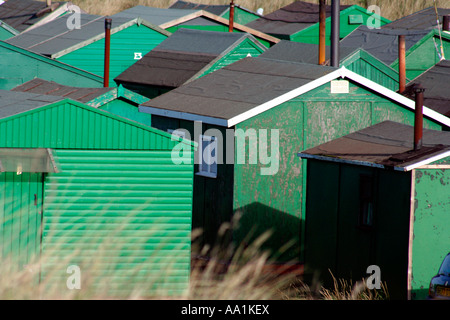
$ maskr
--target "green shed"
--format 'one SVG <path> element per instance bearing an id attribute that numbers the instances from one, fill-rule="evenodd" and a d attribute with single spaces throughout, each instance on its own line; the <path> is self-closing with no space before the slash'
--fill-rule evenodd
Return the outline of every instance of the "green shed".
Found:
<path id="1" fill-rule="evenodd" d="M 419 76 L 443 60 L 450 59 L 450 32 L 440 32 L 437 30 L 432 30 L 424 37 L 410 48 L 407 50 L 405 60 L 406 70 L 406 74 L 409 79 L 413 79 Z M 398 70 L 398 59 L 391 64 L 392 68 Z"/>
<path id="2" fill-rule="evenodd" d="M 398 72 L 363 49 L 355 47 L 349 47 L 339 46 L 340 65 L 364 77 L 388 88 L 393 91 L 397 91 L 399 87 L 399 77 Z M 281 40 L 280 42 L 265 51 L 259 57 L 263 58 L 274 59 L 313 64 L 318 64 L 318 46 L 314 44 L 296 42 L 285 40 Z M 325 64 L 330 65 L 330 47 L 326 45 L 326 57 Z"/>
<path id="3" fill-rule="evenodd" d="M 5 40 L 19 34 L 19 32 L 4 22 L 0 20 L 0 40 Z"/>
<path id="4" fill-rule="evenodd" d="M 80 28 L 69 29 L 67 25 L 69 17 L 61 17 L 29 31 L 7 40 L 7 42 L 49 57 L 100 76 L 104 76 L 105 42 L 105 17 L 80 13 Z M 124 18 L 114 17 L 112 19 L 110 53 L 110 75 L 109 84 L 114 85 L 114 78 L 168 37 L 170 33 L 141 19 L 135 18 Z"/>
<path id="5" fill-rule="evenodd" d="M 450 236 L 450 216 L 448 208 L 450 204 L 450 132 L 423 129 L 423 147 L 417 150 L 413 148 L 414 127 L 407 125 L 386 121 L 315 147 L 302 152 L 298 155 L 307 160 L 306 236 L 305 273 L 320 275 L 321 280 L 332 282 L 330 270 L 334 277 L 357 281 L 370 276 L 374 270 L 368 271 L 369 265 L 378 267 L 381 282 L 385 282 L 391 299 L 426 299 L 431 278 L 435 276 L 443 259 L 449 252 Z"/>
<path id="6" fill-rule="evenodd" d="M 319 5 L 312 3 L 301 1 L 296 1 L 292 3 L 264 16 L 246 24 L 246 26 L 256 29 L 281 39 L 305 43 L 319 44 Z M 340 39 L 344 38 L 359 26 L 364 25 L 371 27 L 380 27 L 390 22 L 390 20 L 384 18 L 357 5 L 342 5 L 340 8 Z M 330 46 L 331 22 L 331 5 L 326 5 L 326 44 Z"/>
<path id="7" fill-rule="evenodd" d="M 114 79 L 117 83 L 148 97 L 152 98 L 230 64 L 248 56 L 257 57 L 267 49 L 249 33 L 232 33 L 187 29 L 182 28 L 175 32 L 141 59 Z"/>
<path id="8" fill-rule="evenodd" d="M 388 119 L 412 125 L 414 118 L 414 102 L 343 67 L 338 68 L 259 58 L 243 59 L 155 98 L 141 105 L 140 110 L 152 114 L 152 126 L 164 130 L 178 130 L 199 143 L 199 154 L 196 162 L 194 184 L 193 227 L 203 229 L 207 243 L 215 243 L 220 225 L 232 219 L 233 215 L 242 215 L 239 225 L 233 235 L 235 243 L 242 244 L 252 230 L 258 234 L 270 229 L 275 233 L 267 243 L 268 248 L 275 251 L 295 240 L 295 245 L 279 259 L 285 261 L 291 259 L 302 260 L 306 174 L 306 161 L 300 161 L 296 155 L 299 149 L 306 149 Z M 450 127 L 450 119 L 432 110 L 424 108 L 425 126 L 437 130 Z"/>
<path id="9" fill-rule="evenodd" d="M 36 276 L 43 284 L 64 293 L 73 288 L 67 284 L 73 268 L 78 268 L 82 291 L 95 297 L 97 293 L 117 295 L 128 294 L 134 289 L 142 295 L 151 295 L 157 289 L 159 294 L 176 295 L 184 291 L 188 285 L 190 270 L 191 223 L 193 176 L 193 143 L 149 127 L 75 101 L 54 96 L 0 90 L 0 211 L 1 257 L 4 262 L 10 257 L 15 269 L 22 269 L 37 257 L 41 257 Z M 174 147 L 184 146 L 183 152 L 173 153 Z"/>
<path id="10" fill-rule="evenodd" d="M 342 46 L 358 47 L 362 48 L 396 70 L 398 70 L 398 60 L 399 56 L 398 45 L 398 39 L 400 35 L 404 35 L 405 41 L 406 58 L 405 65 L 407 78 L 412 80 L 443 59 L 446 55 L 450 55 L 450 37 L 449 33 L 436 30 L 422 30 L 403 28 L 405 29 L 393 28 L 370 29 L 365 26 L 361 26 L 356 30 L 340 42 Z"/>
<path id="11" fill-rule="evenodd" d="M 13 89 L 11 91 L 58 96 L 78 101 L 95 108 L 101 109 L 134 121 L 150 126 L 151 124 L 151 115 L 138 112 L 138 106 L 148 100 L 148 99 L 119 85 L 119 87 L 99 88 L 85 88 L 65 86 L 57 83 L 37 78 Z"/>
<path id="12" fill-rule="evenodd" d="M 223 18 L 228 19 L 230 18 L 230 5 L 227 4 L 225 5 L 201 4 L 185 1 L 178 0 L 172 4 L 168 9 L 183 9 L 204 10 Z M 261 15 L 248 9 L 243 7 L 238 4 L 234 4 L 234 22 L 244 25 L 262 16 Z"/>
<path id="13" fill-rule="evenodd" d="M 141 18 L 172 33 L 181 28 L 193 29 L 210 31 L 229 32 L 229 20 L 204 10 L 182 9 L 171 9 L 157 8 L 145 6 L 136 6 L 120 12 L 111 17 Z M 244 25 L 237 23 L 233 23 L 233 32 L 241 32 L 248 33 L 252 35 L 268 48 L 279 41 L 279 39 L 270 35 Z"/>
<path id="14" fill-rule="evenodd" d="M 54 81 L 66 85 L 85 87 L 101 87 L 103 84 L 103 78 L 88 72 L 35 53 L 5 42 L 0 40 L 0 68 L 2 71 L 0 75 L 0 90 L 9 90 L 35 78 L 41 78 L 50 81 Z"/>

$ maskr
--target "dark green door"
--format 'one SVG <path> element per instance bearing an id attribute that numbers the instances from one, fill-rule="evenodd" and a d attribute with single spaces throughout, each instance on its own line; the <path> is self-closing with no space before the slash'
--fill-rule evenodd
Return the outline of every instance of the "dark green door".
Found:
<path id="1" fill-rule="evenodd" d="M 43 199 L 42 194 L 43 186 L 42 173 L 22 173 L 2 172 L 0 175 L 0 258 L 3 263 L 9 262 L 13 272 L 23 270 L 29 264 L 34 262 L 39 256 L 41 244 L 41 227 L 42 207 Z"/>

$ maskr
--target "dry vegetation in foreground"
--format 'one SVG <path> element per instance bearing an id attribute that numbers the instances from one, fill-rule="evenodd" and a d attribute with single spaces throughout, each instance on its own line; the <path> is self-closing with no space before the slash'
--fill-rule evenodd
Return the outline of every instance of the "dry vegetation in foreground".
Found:
<path id="1" fill-rule="evenodd" d="M 394 20 L 434 5 L 435 0 L 394 0 L 390 1 L 386 0 L 341 0 L 341 5 L 351 5 L 356 4 L 366 8 L 371 5 L 378 5 L 381 10 L 381 15 L 391 20 Z M 110 15 L 137 5 L 144 5 L 153 7 L 166 8 L 177 0 L 72 0 L 72 2 L 87 12 L 92 14 L 105 15 Z M 272 12 L 295 1 L 296 0 L 276 0 L 272 1 L 264 0 L 235 0 L 236 4 L 249 9 L 255 11 L 259 8 L 264 8 L 264 15 Z M 189 0 L 192 2 L 204 4 L 229 4 L 230 0 Z M 446 0 L 436 0 L 437 6 L 441 8 L 450 8 L 450 1 Z M 318 3 L 318 0 L 302 0 L 307 2 Z M 332 0 L 328 0 L 329 5 Z"/>
<path id="2" fill-rule="evenodd" d="M 80 290 L 68 290 L 66 286 L 67 274 L 58 281 L 43 277 L 39 284 L 37 280 L 41 265 L 53 257 L 50 252 L 44 253 L 40 260 L 29 264 L 21 270 L 16 267 L 11 268 L 8 260 L 3 257 L 0 266 L 0 300 L 89 300 L 106 299 L 139 300 L 145 299 L 218 300 L 379 300 L 390 299 L 385 283 L 381 290 L 369 290 L 363 279 L 354 283 L 341 279 L 334 279 L 334 286 L 326 288 L 316 281 L 309 285 L 303 282 L 297 273 L 284 272 L 288 269 L 279 269 L 275 272 L 267 267 L 272 262 L 267 251 L 260 251 L 260 246 L 269 238 L 267 233 L 257 238 L 249 247 L 226 250 L 211 251 L 213 258 L 193 263 L 189 285 L 187 289 L 177 296 L 171 295 L 164 291 L 151 291 L 140 287 L 119 296 L 108 293 L 111 288 L 111 282 L 107 276 L 98 281 L 93 278 L 93 274 L 103 274 L 104 269 L 98 267 L 96 260 L 103 256 L 101 250 L 87 263 L 89 270 L 83 270 Z M 57 273 L 68 265 L 68 261 L 60 261 L 61 266 L 55 266 L 55 271 L 47 270 L 48 274 Z M 135 283 L 130 277 L 129 282 Z M 195 244 L 192 250 L 197 250 Z M 225 265 L 224 260 L 230 262 Z M 158 277 L 164 277 L 163 273 Z"/>

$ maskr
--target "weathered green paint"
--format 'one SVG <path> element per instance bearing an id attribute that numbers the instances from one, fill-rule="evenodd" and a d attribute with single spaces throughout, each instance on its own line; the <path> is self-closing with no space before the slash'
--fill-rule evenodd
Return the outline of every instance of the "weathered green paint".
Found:
<path id="1" fill-rule="evenodd" d="M 382 26 L 392 21 L 373 13 L 367 13 L 367 10 L 357 5 L 354 5 L 341 11 L 340 16 L 340 39 L 344 38 L 358 27 L 361 25 L 373 26 L 377 23 Z M 319 27 L 319 23 L 317 23 L 296 33 L 290 36 L 289 40 L 298 42 L 318 44 Z M 326 18 L 326 44 L 330 46 L 331 24 L 331 17 Z"/>
<path id="2" fill-rule="evenodd" d="M 410 79 L 414 79 L 441 61 L 441 37 L 442 39 L 442 45 L 445 58 L 449 60 L 450 54 L 450 34 L 445 32 L 440 33 L 436 30 L 433 30 L 426 36 L 407 51 L 405 63 L 406 67 L 406 76 Z M 392 69 L 398 70 L 398 59 L 391 64 Z"/>
<path id="3" fill-rule="evenodd" d="M 40 184 L 40 191 L 44 188 L 43 229 L 42 248 L 43 252 L 42 275 L 48 284 L 52 283 L 62 290 L 66 290 L 67 270 L 68 265 L 79 265 L 83 275 L 93 282 L 93 286 L 108 286 L 105 292 L 117 294 L 128 293 L 142 284 L 145 294 L 159 293 L 166 294 L 179 294 L 187 288 L 189 278 L 193 179 L 193 142 L 173 139 L 170 134 L 70 100 L 64 100 L 49 105 L 0 120 L 0 148 L 52 148 L 55 159 L 59 166 L 59 172 L 50 174 Z M 14 195 L 11 207 L 1 211 L 3 219 L 12 214 L 15 220 L 20 207 L 29 202 L 32 191 L 27 191 L 29 183 L 17 180 L 14 173 L 0 174 L 0 188 L 8 197 L 0 197 L 2 202 Z M 27 229 L 24 219 L 18 225 L 16 220 L 8 224 L 2 220 L 0 234 L 6 239 Z M 176 165 L 172 159 L 172 149 L 181 143 L 187 147 L 183 157 L 187 163 Z M 26 242 L 11 241 L 11 245 L 1 244 L 4 252 L 20 253 Z M 9 185 L 4 183 L 5 176 L 9 179 L 13 179 Z M 20 266 L 26 262 L 19 253 Z M 26 237 L 35 237 L 34 232 Z"/>
<path id="4" fill-rule="evenodd" d="M 40 253 L 40 232 L 42 213 L 42 174 L 38 173 L 23 173 L 19 174 L 10 172 L 2 172 L 0 175 L 0 258 L 4 264 L 8 259 L 11 263 L 11 270 L 16 271 L 23 270 L 25 265 L 35 263 Z"/>
<path id="5" fill-rule="evenodd" d="M 407 173 L 324 161 L 308 160 L 308 172 L 305 251 L 305 274 L 310 279 L 317 277 L 328 285 L 333 285 L 333 277 L 346 280 L 357 281 L 368 277 L 367 268 L 372 265 L 380 267 L 382 281 L 386 283 L 391 299 L 407 299 L 407 284 L 410 194 L 411 186 L 411 174 Z M 373 226 L 369 228 L 360 226 L 358 221 L 360 209 L 361 190 L 359 185 L 361 177 L 368 177 L 372 179 Z"/>
<path id="6" fill-rule="evenodd" d="M 399 78 L 398 71 L 395 70 L 364 50 L 358 50 L 351 55 L 345 58 L 340 61 L 340 66 L 345 67 L 350 70 L 389 89 L 393 91 L 397 91 L 399 87 Z"/>
<path id="7" fill-rule="evenodd" d="M 5 90 L 10 90 L 22 84 L 35 78 L 41 78 L 50 81 L 54 81 L 63 85 L 85 87 L 101 87 L 103 83 L 103 79 L 99 76 L 90 73 L 74 67 L 15 46 L 2 41 L 0 41 L 0 70 L 2 70 L 0 77 L 0 89 Z"/>
<path id="8" fill-rule="evenodd" d="M 168 34 L 164 34 L 143 24 L 136 23 L 120 31 L 111 34 L 110 69 L 110 78 L 109 82 L 110 86 L 115 86 L 114 78 L 117 76 L 137 61 L 135 53 L 141 58 L 168 37 Z M 104 38 L 77 49 L 57 58 L 57 60 L 79 68 L 100 76 L 104 75 L 104 51 L 105 41 Z"/>
<path id="9" fill-rule="evenodd" d="M 414 198 L 415 202 L 414 211 L 412 254 L 412 279 L 411 286 L 413 299 L 424 299 L 427 297 L 429 284 L 432 277 L 435 276 L 444 258 L 449 251 L 450 237 L 450 215 L 448 209 L 450 205 L 450 169 L 417 169 L 415 173 L 415 189 Z M 450 157 L 439 163 L 450 164 Z"/>
<path id="10" fill-rule="evenodd" d="M 298 151 L 310 148 L 386 120 L 390 120 L 411 125 L 415 124 L 413 111 L 403 107 L 350 82 L 350 94 L 330 94 L 330 84 L 324 85 L 301 96 L 291 100 L 252 118 L 236 125 L 236 129 L 272 129 L 279 130 L 279 142 L 280 160 L 278 173 L 272 176 L 264 176 L 259 173 L 259 165 L 235 165 L 233 196 L 233 208 L 235 212 L 244 211 L 240 230 L 235 231 L 235 240 L 238 244 L 243 240 L 245 235 L 257 224 L 261 230 L 272 230 L 283 233 L 283 240 L 293 239 L 302 246 L 305 234 L 300 231 L 305 227 L 300 224 L 306 219 L 302 210 L 305 193 L 305 178 L 306 166 L 295 156 Z M 270 214 L 261 215 L 260 220 L 258 212 L 241 209 L 249 207 L 253 202 L 283 213 L 278 217 L 270 218 Z M 431 129 L 442 130 L 441 126 L 429 119 L 424 119 L 424 126 Z M 298 259 L 297 246 L 286 254 L 283 259 Z M 268 245 L 273 250 L 279 250 L 280 244 L 275 237 Z M 303 259 L 302 251 L 299 259 Z"/>

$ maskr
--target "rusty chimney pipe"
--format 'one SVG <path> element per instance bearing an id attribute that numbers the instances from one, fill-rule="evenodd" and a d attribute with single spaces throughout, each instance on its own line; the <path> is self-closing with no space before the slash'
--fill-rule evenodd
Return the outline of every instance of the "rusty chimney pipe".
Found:
<path id="1" fill-rule="evenodd" d="M 422 147 L 423 127 L 423 113 L 424 93 L 425 89 L 419 84 L 414 86 L 415 98 L 415 111 L 414 134 L 414 151 L 418 150 Z"/>
<path id="2" fill-rule="evenodd" d="M 233 27 L 234 21 L 234 15 L 235 7 L 234 2 L 235 1 L 231 0 L 230 5 L 229 22 L 229 32 L 233 32 L 233 31 L 234 25 Z"/>
<path id="3" fill-rule="evenodd" d="M 112 19 L 106 17 L 105 22 L 105 47 L 104 68 L 104 87 L 109 87 L 109 83 L 110 63 L 110 37 L 111 31 Z"/>
<path id="4" fill-rule="evenodd" d="M 331 66 L 339 68 L 339 52 L 340 30 L 340 0 L 332 0 L 331 26 Z"/>
<path id="5" fill-rule="evenodd" d="M 445 31 L 450 32 L 450 15 L 444 15 L 443 18 L 443 24 L 442 28 L 444 32 Z"/>
<path id="6" fill-rule="evenodd" d="M 406 83 L 406 61 L 405 36 L 403 35 L 399 35 L 398 38 L 398 42 L 399 62 L 399 93 L 401 94 L 405 91 Z"/>
<path id="7" fill-rule="evenodd" d="M 322 66 L 325 62 L 326 58 L 326 23 L 325 25 L 326 19 L 326 0 L 320 0 L 319 3 L 319 51 L 318 64 Z"/>

